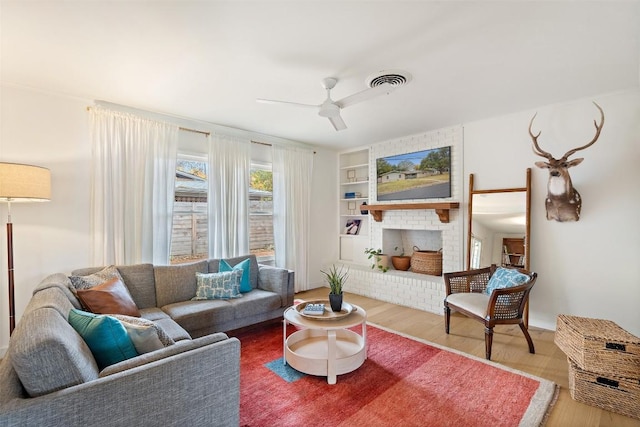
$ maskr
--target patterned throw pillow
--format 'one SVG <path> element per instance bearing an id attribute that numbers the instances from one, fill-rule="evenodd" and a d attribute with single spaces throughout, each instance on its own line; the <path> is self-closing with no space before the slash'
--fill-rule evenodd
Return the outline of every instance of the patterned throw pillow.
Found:
<path id="1" fill-rule="evenodd" d="M 225 299 L 236 298 L 243 297 L 239 290 L 240 283 L 243 272 L 242 270 L 234 270 L 229 272 L 209 273 L 196 273 L 197 286 L 196 295 L 192 300 Z"/>
<path id="2" fill-rule="evenodd" d="M 252 289 L 250 281 L 250 260 L 249 258 L 239 263 L 232 267 L 224 260 L 221 260 L 219 266 L 219 271 L 221 272 L 237 270 L 241 270 L 243 272 L 240 284 L 240 292 L 243 293 L 250 292 Z"/>
<path id="3" fill-rule="evenodd" d="M 101 370 L 110 365 L 138 356 L 138 354 L 125 328 L 119 320 L 110 316 L 94 314 L 75 309 L 72 309 L 69 313 L 68 320 L 71 325 L 85 341 L 96 361 L 98 366 Z"/>
<path id="4" fill-rule="evenodd" d="M 137 352 L 140 354 L 151 352 L 174 344 L 174 340 L 159 326 L 152 321 L 142 318 L 116 314 L 112 316 L 121 321 L 133 343 Z"/>
<path id="5" fill-rule="evenodd" d="M 485 293 L 491 295 L 494 289 L 500 289 L 518 286 L 526 283 L 530 280 L 529 276 L 513 269 L 498 267 L 489 280 Z"/>
<path id="6" fill-rule="evenodd" d="M 124 284 L 124 282 L 117 268 L 113 265 L 104 268 L 104 269 L 90 275 L 84 276 L 68 276 L 72 285 L 70 289 L 73 293 L 77 295 L 76 289 L 88 289 L 101 284 L 111 279 L 115 278 L 120 279 Z"/>

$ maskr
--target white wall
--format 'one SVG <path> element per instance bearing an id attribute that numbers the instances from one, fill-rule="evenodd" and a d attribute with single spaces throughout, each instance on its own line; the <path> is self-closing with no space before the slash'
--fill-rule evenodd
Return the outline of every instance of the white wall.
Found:
<path id="1" fill-rule="evenodd" d="M 16 295 L 16 322 L 19 320 L 34 289 L 43 278 L 50 274 L 60 272 L 68 274 L 74 269 L 89 266 L 90 254 L 89 228 L 90 224 L 90 172 L 91 148 L 86 107 L 93 104 L 92 100 L 74 98 L 3 85 L 0 94 L 0 161 L 32 164 L 49 168 L 52 176 L 52 200 L 47 203 L 12 205 L 12 216 L 14 232 L 14 262 Z M 335 197 L 337 157 L 334 151 L 318 149 L 314 161 L 311 240 L 310 261 L 310 281 L 321 284 L 320 268 L 337 257 L 335 220 L 336 201 Z M 0 311 L 0 358 L 6 348 L 9 338 L 7 274 L 6 237 L 4 230 L 7 215 L 6 204 L 0 204 Z M 260 141 L 273 142 L 278 139 L 262 135 Z"/>
<path id="2" fill-rule="evenodd" d="M 635 335 L 640 336 L 640 261 L 640 186 L 640 141 L 640 90 L 604 95 L 593 98 L 605 111 L 605 123 L 599 140 L 589 148 L 571 157 L 585 157 L 583 163 L 570 169 L 573 183 L 582 196 L 583 204 L 580 222 L 562 223 L 546 220 L 544 204 L 548 172 L 534 166 L 534 162 L 542 159 L 533 154 L 527 129 L 534 112 L 538 113 L 534 123 L 534 132 L 543 131 L 538 140 L 542 148 L 560 158 L 566 151 L 589 142 L 594 134 L 593 119 L 599 119 L 599 113 L 588 98 L 567 103 L 541 107 L 537 109 L 470 123 L 464 125 L 464 150 L 465 174 L 474 173 L 474 188 L 483 189 L 523 186 L 525 182 L 525 168 L 532 167 L 531 268 L 540 275 L 532 292 L 530 319 L 532 325 L 554 330 L 557 314 L 567 314 L 612 320 Z M 465 207 L 469 189 L 465 188 Z"/>

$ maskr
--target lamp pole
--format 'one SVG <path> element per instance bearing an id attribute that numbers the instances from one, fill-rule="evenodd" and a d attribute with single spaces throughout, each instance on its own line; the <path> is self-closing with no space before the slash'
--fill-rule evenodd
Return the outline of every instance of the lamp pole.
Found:
<path id="1" fill-rule="evenodd" d="M 11 201 L 9 198 L 7 202 L 8 212 L 8 218 L 6 226 L 7 230 L 7 242 L 8 264 L 8 278 L 9 300 L 10 305 L 9 310 L 9 322 L 10 336 L 15 328 L 15 305 L 14 282 L 13 248 L 13 231 L 11 219 Z"/>

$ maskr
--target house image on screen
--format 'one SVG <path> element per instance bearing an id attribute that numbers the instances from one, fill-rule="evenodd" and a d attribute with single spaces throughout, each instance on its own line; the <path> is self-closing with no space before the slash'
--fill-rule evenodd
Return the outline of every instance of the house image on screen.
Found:
<path id="1" fill-rule="evenodd" d="M 388 172 L 383 174 L 378 177 L 378 183 L 392 182 L 401 180 L 416 179 L 436 175 L 438 174 L 438 171 L 434 169 L 428 169 L 426 170 L 420 170 L 398 171 L 394 171 Z"/>

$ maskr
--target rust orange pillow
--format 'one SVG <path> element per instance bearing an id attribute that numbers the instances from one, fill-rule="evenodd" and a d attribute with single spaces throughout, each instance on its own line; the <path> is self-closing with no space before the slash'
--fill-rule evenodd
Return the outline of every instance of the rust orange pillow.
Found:
<path id="1" fill-rule="evenodd" d="M 88 289 L 77 289 L 77 295 L 84 307 L 96 314 L 121 314 L 136 317 L 140 317 L 141 315 L 127 288 L 119 278 L 114 278 Z"/>

